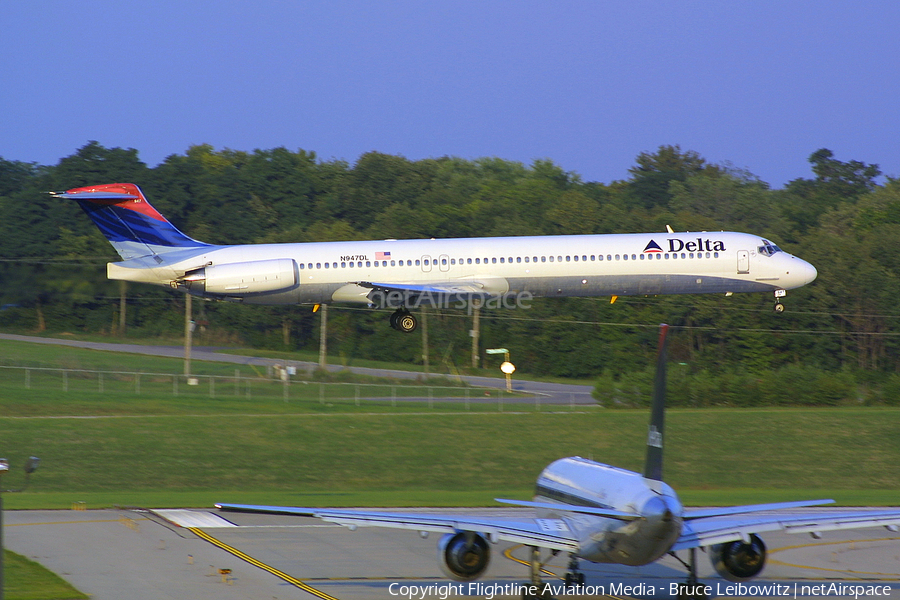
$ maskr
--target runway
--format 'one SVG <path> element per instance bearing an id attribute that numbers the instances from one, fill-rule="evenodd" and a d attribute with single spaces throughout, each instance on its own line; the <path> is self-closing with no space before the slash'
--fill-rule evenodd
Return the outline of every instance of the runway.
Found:
<path id="1" fill-rule="evenodd" d="M 98 511 L 7 511 L 4 530 L 6 547 L 45 565 L 96 600 L 221 599 L 277 599 L 368 600 L 418 597 L 439 599 L 441 590 L 458 596 L 474 590 L 476 598 L 487 598 L 492 591 L 514 591 L 527 580 L 528 569 L 519 562 L 527 556 L 524 548 L 501 543 L 492 547 L 492 563 L 479 588 L 449 581 L 441 572 L 436 558 L 437 535 L 422 539 L 417 532 L 372 528 L 348 529 L 309 518 L 231 513 L 216 517 L 216 511 L 191 510 L 176 514 L 106 510 Z M 900 593 L 900 537 L 882 528 L 829 532 L 820 540 L 797 534 L 770 534 L 763 536 L 769 549 L 769 561 L 762 577 L 744 585 L 792 587 L 817 584 L 890 586 L 891 596 Z M 652 565 L 638 568 L 582 563 L 587 589 L 617 596 L 669 598 L 670 585 L 684 581 L 685 570 L 675 559 L 668 557 Z M 527 509 L 403 509 L 427 512 L 479 514 L 511 518 L 529 513 Z M 703 582 L 722 592 L 730 583 L 716 576 L 706 556 L 700 553 L 699 574 Z M 567 559 L 560 555 L 548 563 L 545 581 L 559 587 Z M 516 594 L 493 594 L 495 598 L 520 597 Z M 807 597 L 847 594 L 808 593 Z M 556 596 L 575 599 L 577 595 Z"/>

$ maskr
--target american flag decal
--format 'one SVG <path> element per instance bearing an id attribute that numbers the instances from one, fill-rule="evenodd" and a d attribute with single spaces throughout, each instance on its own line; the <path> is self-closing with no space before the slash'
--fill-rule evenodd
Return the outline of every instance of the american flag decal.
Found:
<path id="1" fill-rule="evenodd" d="M 376 252 L 375 255 L 375 259 L 378 260 L 389 259 L 391 256 L 391 252 Z"/>

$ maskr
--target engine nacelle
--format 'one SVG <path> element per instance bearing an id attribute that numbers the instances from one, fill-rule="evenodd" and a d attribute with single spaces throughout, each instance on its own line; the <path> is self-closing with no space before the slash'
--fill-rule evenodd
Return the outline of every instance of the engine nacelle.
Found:
<path id="1" fill-rule="evenodd" d="M 294 259 L 274 259 L 268 260 L 220 264 L 208 266 L 186 273 L 182 281 L 192 288 L 196 285 L 201 284 L 205 293 L 218 295 L 237 296 L 286 290 L 295 286 L 298 282 L 297 267 Z"/>
<path id="2" fill-rule="evenodd" d="M 724 578 L 733 582 L 741 582 L 746 581 L 758 575 L 764 569 L 766 558 L 766 547 L 762 540 L 756 534 L 751 534 L 749 543 L 742 540 L 711 546 L 709 553 L 712 564 L 717 572 Z"/>
<path id="3" fill-rule="evenodd" d="M 457 581 L 469 581 L 479 578 L 486 570 L 490 561 L 490 549 L 484 537 L 474 532 L 461 532 L 453 534 L 444 534 L 438 544 L 437 550 L 439 563 L 444 574 Z"/>

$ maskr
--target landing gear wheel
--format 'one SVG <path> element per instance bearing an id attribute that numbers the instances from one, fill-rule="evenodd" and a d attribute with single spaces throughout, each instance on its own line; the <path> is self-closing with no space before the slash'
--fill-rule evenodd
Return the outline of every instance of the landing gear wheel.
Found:
<path id="1" fill-rule="evenodd" d="M 774 312 L 778 314 L 783 313 L 785 309 L 785 307 L 782 303 L 778 302 L 776 302 L 774 306 Z"/>
<path id="2" fill-rule="evenodd" d="M 412 333 L 418 326 L 417 320 L 411 313 L 406 313 L 399 316 L 397 320 L 397 325 L 396 329 L 405 333 Z"/>
<path id="3" fill-rule="evenodd" d="M 418 324 L 417 320 L 414 316 L 404 309 L 395 312 L 391 315 L 390 320 L 391 327 L 399 331 L 406 333 L 411 333 L 416 329 Z"/>

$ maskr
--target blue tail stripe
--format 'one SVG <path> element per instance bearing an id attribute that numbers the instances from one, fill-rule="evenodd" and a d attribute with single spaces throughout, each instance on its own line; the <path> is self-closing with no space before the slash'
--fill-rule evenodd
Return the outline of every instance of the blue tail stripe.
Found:
<path id="1" fill-rule="evenodd" d="M 109 205 L 100 205 L 93 203 L 79 200 L 78 203 L 110 242 L 137 242 L 149 245 L 180 248 L 208 246 L 208 244 L 192 239 L 181 232 L 167 221 L 160 221 L 149 218 L 136 211 Z"/>

